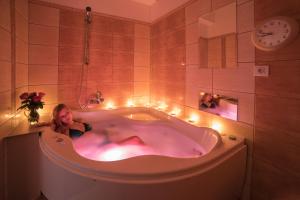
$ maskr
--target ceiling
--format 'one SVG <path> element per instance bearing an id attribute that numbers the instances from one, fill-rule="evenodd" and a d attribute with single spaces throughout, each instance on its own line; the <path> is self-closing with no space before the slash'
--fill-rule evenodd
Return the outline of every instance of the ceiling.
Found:
<path id="1" fill-rule="evenodd" d="M 45 1 L 54 3 L 62 5 L 76 8 L 83 9 L 87 6 L 91 6 L 92 10 L 93 11 L 106 14 L 137 20 L 147 22 L 152 22 L 169 12 L 190 0 L 43 0 Z"/>
<path id="2" fill-rule="evenodd" d="M 154 3 L 158 1 L 159 0 L 132 0 L 132 1 L 140 3 L 146 5 L 150 6 L 154 4 Z"/>

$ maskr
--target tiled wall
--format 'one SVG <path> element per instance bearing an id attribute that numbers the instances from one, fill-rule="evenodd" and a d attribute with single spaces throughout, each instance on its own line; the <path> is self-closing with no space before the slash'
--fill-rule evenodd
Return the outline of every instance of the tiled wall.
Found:
<path id="1" fill-rule="evenodd" d="M 98 90 L 102 92 L 106 102 L 113 102 L 115 105 L 124 106 L 129 99 L 134 99 L 139 103 L 148 102 L 149 94 L 149 75 L 150 31 L 149 25 L 145 25 L 140 23 L 101 15 L 94 13 L 90 27 L 89 36 L 89 65 L 83 65 L 85 27 L 83 10 L 72 9 L 52 4 L 46 4 L 39 2 L 30 2 L 30 37 L 29 60 L 30 64 L 29 71 L 29 81 L 30 89 L 41 90 L 47 93 L 45 101 L 48 105 L 48 113 L 54 105 L 59 102 L 66 103 L 72 107 L 78 107 L 78 100 L 82 105 L 86 103 L 88 98 L 92 97 Z"/>
<path id="2" fill-rule="evenodd" d="M 12 80 L 11 73 L 12 69 L 11 46 L 11 39 L 12 35 L 11 28 L 11 6 L 9 0 L 0 0 L 0 7 L 2 8 L 2 12 L 0 14 L 0 74 L 0 152 L 0 199 L 4 199 L 4 163 L 3 138 L 6 133 L 11 129 L 12 120 L 6 117 L 11 114 L 12 108 L 12 102 L 11 98 L 13 90 L 12 87 Z"/>
<path id="3" fill-rule="evenodd" d="M 0 4 L 3 9 L 0 15 L 0 66 L 1 64 L 0 71 L 0 97 L 1 101 L 0 106 L 0 134 L 2 135 L 6 133 L 4 132 L 11 128 L 11 122 L 8 117 L 12 112 L 12 94 L 14 90 L 12 87 L 12 46 L 11 41 L 12 37 L 11 22 L 11 4 L 10 0 L 0 0 Z"/>
<path id="4" fill-rule="evenodd" d="M 13 107 L 14 110 L 18 108 L 21 104 L 21 100 L 19 98 L 20 94 L 28 91 L 28 0 L 14 0 L 15 7 L 14 14 L 14 23 L 15 21 L 14 27 L 15 31 L 13 39 L 14 39 L 13 44 L 14 54 L 13 56 L 15 61 L 13 69 L 13 75 L 15 91 L 15 95 L 14 97 L 15 104 Z M 15 117 L 14 123 L 16 127 L 24 117 L 23 112 L 19 117 Z"/>
<path id="5" fill-rule="evenodd" d="M 256 104 L 255 123 L 254 154 L 253 185 L 253 199 L 257 200 L 270 199 L 300 199 L 300 177 L 299 173 L 300 165 L 300 139 L 299 135 L 300 129 L 300 91 L 299 87 L 300 83 L 300 35 L 288 46 L 273 52 L 266 52 L 258 50 L 255 51 L 256 63 L 259 64 L 269 65 L 270 75 L 268 78 L 258 77 L 255 79 L 256 91 L 255 100 Z M 255 23 L 270 17 L 281 15 L 293 17 L 299 16 L 300 10 L 300 1 L 290 0 L 276 2 L 269 0 L 259 1 L 261 0 L 255 0 Z"/>
<path id="6" fill-rule="evenodd" d="M 59 10 L 55 8 L 46 7 L 31 3 L 29 5 L 29 73 L 28 77 L 29 85 L 29 90 L 32 91 L 45 92 L 46 94 L 44 100 L 46 104 L 44 111 L 51 111 L 53 104 L 57 104 L 57 95 L 58 73 L 58 51 L 59 29 Z"/>
<path id="7" fill-rule="evenodd" d="M 11 132 L 19 123 L 23 118 L 16 110 L 20 105 L 19 96 L 23 91 L 28 91 L 28 4 L 27 0 L 1 0 L 0 3 L 1 10 L 0 17 L 0 88 L 0 161 L 0 199 L 4 199 L 4 153 L 2 139 L 11 133 Z"/>
<path id="8" fill-rule="evenodd" d="M 250 199 L 250 194 L 252 151 L 254 125 L 254 91 L 255 89 L 253 73 L 254 62 L 255 58 L 254 53 L 254 47 L 250 42 L 250 33 L 254 26 L 254 8 L 252 0 L 242 1 L 237 1 L 237 67 L 223 68 L 206 68 L 200 67 L 200 56 L 202 55 L 199 48 L 199 40 L 200 32 L 198 22 L 199 17 L 236 1 L 234 0 L 199 0 L 192 1 L 183 8 L 172 13 L 155 22 L 151 29 L 151 104 L 157 104 L 161 101 L 165 101 L 168 105 L 166 112 L 172 111 L 174 103 L 181 108 L 182 112 L 188 117 L 192 114 L 197 114 L 199 117 L 198 125 L 210 127 L 217 123 L 220 125 L 221 132 L 228 134 L 239 135 L 245 137 L 249 146 L 248 161 L 248 167 L 247 172 L 248 176 L 244 194 L 244 199 Z M 228 96 L 234 97 L 239 100 L 238 111 L 238 122 L 221 118 L 217 116 L 199 111 L 198 106 L 199 95 L 202 91 L 215 93 Z M 168 49 L 169 44 L 180 47 Z M 175 29 L 168 32 L 168 25 Z M 169 25 L 176 22 L 180 24 L 176 25 Z"/>
<path id="9" fill-rule="evenodd" d="M 185 78 L 185 74 L 186 68 L 185 64 L 186 60 L 185 49 L 185 9 L 183 8 L 168 16 L 163 18 L 156 22 L 151 27 L 151 97 L 151 104 L 168 104 L 170 108 L 174 106 L 182 107 L 184 104 Z"/>
<path id="10" fill-rule="evenodd" d="M 28 4 L 27 0 L 17 0 L 13 1 L 5 0 L 1 0 L 0 3 L 2 9 L 0 21 L 0 66 L 0 109 L 0 138 L 8 135 L 13 128 L 17 126 L 23 117 L 16 112 L 16 110 L 20 105 L 19 95 L 23 92 L 28 90 Z"/>

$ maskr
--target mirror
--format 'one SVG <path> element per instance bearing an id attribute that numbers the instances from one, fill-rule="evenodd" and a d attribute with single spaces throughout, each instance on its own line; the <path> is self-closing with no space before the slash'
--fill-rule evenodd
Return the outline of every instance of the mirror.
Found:
<path id="1" fill-rule="evenodd" d="M 236 13 L 236 2 L 234 2 L 201 16 L 198 20 L 200 36 L 198 41 L 199 47 L 200 59 L 199 63 L 201 68 L 231 68 L 237 66 L 237 48 Z"/>
<path id="2" fill-rule="evenodd" d="M 200 93 L 199 102 L 199 109 L 207 112 L 221 116 L 230 119 L 237 121 L 238 102 L 238 99 L 220 95 L 202 92 Z"/>

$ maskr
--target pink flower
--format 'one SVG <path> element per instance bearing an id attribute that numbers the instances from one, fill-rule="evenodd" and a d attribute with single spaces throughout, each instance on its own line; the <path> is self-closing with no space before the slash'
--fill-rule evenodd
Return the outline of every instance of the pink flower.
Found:
<path id="1" fill-rule="evenodd" d="M 28 98 L 29 96 L 30 95 L 26 92 L 20 95 L 20 99 L 24 100 Z"/>
<path id="2" fill-rule="evenodd" d="M 34 96 L 32 99 L 33 102 L 37 102 L 36 103 L 41 101 L 41 97 L 39 96 Z"/>
<path id="3" fill-rule="evenodd" d="M 45 93 L 41 92 L 39 92 L 38 95 L 39 96 L 42 98 L 44 95 L 45 97 Z"/>
<path id="4" fill-rule="evenodd" d="M 38 95 L 37 94 L 36 92 L 33 92 L 29 94 L 30 99 L 31 98 Z"/>

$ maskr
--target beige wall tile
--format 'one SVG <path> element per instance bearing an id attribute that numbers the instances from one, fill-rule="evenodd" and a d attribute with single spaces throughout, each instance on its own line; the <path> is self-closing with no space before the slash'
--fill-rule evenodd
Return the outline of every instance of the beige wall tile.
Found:
<path id="1" fill-rule="evenodd" d="M 256 87 L 256 93 L 259 94 L 278 96 L 289 98 L 300 98 L 300 87 L 299 89 L 300 81 L 300 60 L 291 60 L 289 61 L 280 61 L 264 62 L 263 64 L 269 65 L 270 74 L 268 78 L 260 77 L 256 77 L 255 81 Z"/>
<path id="2" fill-rule="evenodd" d="M 150 25 L 137 24 L 136 22 L 135 27 L 135 37 L 140 38 L 144 38 L 149 39 L 150 37 Z"/>
<path id="3" fill-rule="evenodd" d="M 182 27 L 178 29 L 175 29 L 177 30 L 171 33 L 166 35 L 166 38 L 162 38 L 166 40 L 166 46 L 163 47 L 166 48 L 174 48 L 176 47 L 185 45 L 185 29 L 186 28 Z"/>
<path id="4" fill-rule="evenodd" d="M 199 48 L 198 44 L 191 44 L 186 46 L 186 64 L 188 65 L 192 65 L 199 64 Z"/>
<path id="5" fill-rule="evenodd" d="M 46 6 L 43 6 L 32 3 L 30 3 L 29 6 L 29 21 L 30 23 L 43 25 L 59 27 L 59 10 L 55 8 L 51 8 Z"/>
<path id="6" fill-rule="evenodd" d="M 254 63 L 240 63 L 238 68 L 228 69 L 214 69 L 213 74 L 213 85 L 215 89 L 227 90 L 232 91 L 241 92 L 254 93 L 255 85 L 255 78 L 253 75 Z"/>
<path id="7" fill-rule="evenodd" d="M 113 81 L 114 83 L 127 82 L 132 82 L 133 80 L 133 67 L 124 68 L 114 67 L 113 70 Z"/>
<path id="8" fill-rule="evenodd" d="M 198 87 L 194 85 L 190 84 L 186 84 L 185 95 L 185 101 L 184 105 L 187 106 L 192 107 L 190 108 L 198 109 L 198 108 L 199 102 L 198 104 L 199 99 L 199 95 L 202 90 Z"/>
<path id="9" fill-rule="evenodd" d="M 141 81 L 148 82 L 150 77 L 150 68 L 148 67 L 134 67 L 134 81 L 139 81 L 137 82 Z"/>
<path id="10" fill-rule="evenodd" d="M 271 17 L 279 15 L 284 15 L 294 17 L 300 10 L 300 3 L 299 1 L 291 0 L 280 1 L 276 1 L 276 5 L 273 0 L 265 0 L 263 1 L 255 0 L 255 19 L 257 23 L 259 20 L 263 20 L 269 17 Z"/>
<path id="11" fill-rule="evenodd" d="M 83 48 L 81 47 L 77 48 L 69 47 L 59 47 L 59 65 L 79 65 L 83 63 Z M 90 60 L 93 60 L 94 55 L 94 51 L 91 50 L 90 53 Z"/>
<path id="12" fill-rule="evenodd" d="M 276 160 L 275 162 L 255 155 L 253 170 L 252 195 L 253 199 L 259 200 L 270 199 L 298 199 L 299 195 L 299 190 L 298 188 L 299 182 L 298 178 L 290 178 L 293 177 L 297 177 L 297 175 L 284 167 L 278 166 Z M 289 161 L 284 165 L 300 167 L 294 163 L 288 164 L 292 162 Z M 278 146 L 276 141 L 275 145 L 272 143 L 271 146 L 275 148 Z M 265 145 L 266 141 L 261 144 L 266 147 L 271 147 L 266 145 Z M 265 133 L 266 137 L 270 138 L 270 135 L 267 133 Z M 265 151 L 271 151 L 273 150 L 268 150 L 264 148 Z M 279 146 L 282 146 L 281 140 Z M 266 142 L 272 142 L 271 140 Z"/>
<path id="13" fill-rule="evenodd" d="M 241 34 L 238 35 L 238 62 L 254 62 L 255 54 L 255 50 L 254 46 L 251 41 L 251 33 L 249 32 Z"/>
<path id="14" fill-rule="evenodd" d="M 78 10 L 74 10 L 60 9 L 60 13 L 59 24 L 60 26 L 64 26 L 68 27 L 84 29 L 84 12 L 82 12 Z"/>
<path id="15" fill-rule="evenodd" d="M 226 65 L 223 67 L 228 68 L 233 68 L 237 67 L 237 37 L 235 33 L 233 34 L 231 34 L 224 36 L 224 52 L 222 53 L 226 54 L 223 56 L 223 59 L 225 59 L 224 64 Z"/>
<path id="16" fill-rule="evenodd" d="M 2 139 L 11 133 L 13 129 L 13 118 L 10 118 L 0 125 L 0 138 Z"/>
<path id="17" fill-rule="evenodd" d="M 124 65 L 126 61 L 126 65 L 125 66 L 129 65 L 133 65 L 133 54 L 131 53 L 126 53 L 119 55 L 116 52 L 117 56 L 115 57 L 114 58 L 112 53 L 113 52 L 102 51 L 102 49 L 91 49 L 90 52 L 90 64 L 96 66 L 94 65 L 103 66 L 112 66 L 113 62 L 115 63 L 113 64 L 117 64 L 119 63 L 115 60 L 112 59 L 116 58 L 114 59 L 121 59 L 123 58 L 124 63 Z M 77 56 L 80 55 L 83 50 L 81 50 L 81 52 L 77 55 L 75 53 L 75 56 Z M 122 65 L 123 64 L 121 61 L 120 65 Z M 80 64 L 83 62 L 81 61 L 82 62 L 78 64 Z M 121 56 L 124 56 L 124 59 L 123 57 Z M 82 58 L 81 56 L 80 58 Z"/>
<path id="18" fill-rule="evenodd" d="M 190 44 L 197 43 L 199 39 L 199 27 L 198 22 L 197 22 L 190 24 L 186 26 L 186 35 L 185 33 L 186 40 L 185 38 L 186 44 Z"/>
<path id="19" fill-rule="evenodd" d="M 0 29 L 0 60 L 11 61 L 11 34 L 7 31 L 1 28 Z"/>
<path id="20" fill-rule="evenodd" d="M 212 9 L 214 10 L 220 8 L 236 1 L 237 0 L 212 0 Z"/>
<path id="21" fill-rule="evenodd" d="M 90 35 L 90 42 L 89 44 L 91 49 L 100 49 L 104 51 L 109 51 L 110 53 L 113 49 L 112 50 L 113 44 L 113 36 L 111 35 L 104 34 L 96 32 L 91 32 Z"/>
<path id="22" fill-rule="evenodd" d="M 28 64 L 28 43 L 24 42 L 24 41 L 17 38 L 16 41 L 16 61 L 17 63 Z"/>
<path id="23" fill-rule="evenodd" d="M 186 68 L 186 84 L 189 85 L 194 85 L 198 87 L 205 88 L 209 88 L 211 91 L 212 87 L 212 71 L 213 73 L 212 69 L 206 68 L 199 68 L 199 66 L 197 65 L 188 65 Z"/>
<path id="24" fill-rule="evenodd" d="M 0 123 L 1 125 L 4 121 L 8 120 L 9 116 L 11 113 L 11 92 L 10 90 L 5 92 L 0 92 L 1 103 L 0 104 Z"/>
<path id="25" fill-rule="evenodd" d="M 15 72 L 16 73 L 15 76 L 15 83 L 16 88 L 22 87 L 28 85 L 28 65 L 26 64 L 18 64 L 17 62 Z"/>
<path id="26" fill-rule="evenodd" d="M 80 65 L 60 65 L 58 69 L 58 84 L 71 85 L 75 85 L 80 84 L 81 79 L 82 75 L 84 77 L 86 77 L 86 68 L 83 72 L 85 72 L 84 74 L 82 74 L 82 66 Z M 95 74 L 92 74 L 96 76 L 100 73 L 95 71 L 94 71 L 92 67 L 89 66 L 88 69 L 88 74 L 89 78 L 88 81 L 92 81 L 93 80 L 92 78 L 94 77 L 90 77 L 90 72 L 93 72 Z M 69 72 L 73 71 L 72 72 L 72 73 Z"/>
<path id="27" fill-rule="evenodd" d="M 135 27 L 133 22 L 129 21 L 121 20 L 117 20 L 117 19 L 113 21 L 113 25 L 112 28 L 114 35 L 121 35 L 126 36 L 124 35 L 130 36 L 134 36 Z"/>
<path id="28" fill-rule="evenodd" d="M 84 29 L 75 28 L 71 27 L 62 27 L 62 25 L 59 29 L 59 46 L 79 47 L 80 47 L 84 45 Z"/>
<path id="29" fill-rule="evenodd" d="M 121 52 L 115 51 L 113 54 L 113 60 L 112 58 L 113 64 L 113 66 L 116 67 L 129 67 L 129 66 L 133 67 L 134 65 L 134 53 L 128 52 L 130 53 L 126 52 Z"/>
<path id="30" fill-rule="evenodd" d="M 169 32 L 170 30 L 170 32 L 180 28 L 180 27 L 184 27 L 185 23 L 185 10 L 186 9 L 182 8 L 169 15 L 165 18 L 165 27 L 164 31 Z"/>
<path id="31" fill-rule="evenodd" d="M 271 180 L 278 179 L 279 180 L 274 182 L 288 181 L 297 182 L 297 180 L 293 180 L 287 177 L 291 176 L 295 176 L 298 172 L 300 166 L 299 157 L 299 152 L 300 148 L 298 144 L 300 142 L 299 138 L 296 133 L 289 133 L 282 130 L 275 130 L 277 131 L 266 129 L 256 128 L 255 133 L 255 147 L 254 151 L 257 159 L 264 159 L 265 162 L 272 163 L 273 166 L 268 166 L 271 168 L 280 168 L 280 175 L 276 173 L 272 175 L 270 174 L 274 178 Z M 274 184 L 263 186 L 265 187 L 269 187 Z M 263 179 L 267 178 L 264 175 L 262 178 Z M 263 169 L 266 170 L 273 170 L 271 169 Z M 283 192 L 282 189 L 278 192 Z M 278 148 L 279 145 L 282 148 Z M 286 166 L 290 166 L 287 169 Z M 281 181 L 279 178 L 283 178 Z M 277 183 L 280 188 L 280 184 Z M 263 160 L 259 160 L 261 162 Z M 291 194 L 295 194 L 295 192 Z M 281 177 L 280 176 L 285 176 Z"/>
<path id="32" fill-rule="evenodd" d="M 185 8 L 185 12 L 186 24 L 190 24 L 190 23 L 198 21 L 198 17 L 200 17 L 202 15 L 211 11 L 211 0 L 198 0 Z"/>
<path id="33" fill-rule="evenodd" d="M 58 65 L 58 47 L 54 47 L 39 45 L 29 45 L 29 64 L 33 64 Z"/>
<path id="34" fill-rule="evenodd" d="M 198 42 L 199 48 L 199 67 L 202 68 L 207 68 L 208 66 L 208 39 L 203 38 L 199 38 Z"/>
<path id="35" fill-rule="evenodd" d="M 19 13 L 20 12 L 15 12 L 15 24 L 16 22 L 15 26 L 16 30 L 15 28 L 16 37 L 24 41 L 24 42 L 28 42 L 28 23 L 27 19 L 23 17 L 24 16 Z"/>
<path id="36" fill-rule="evenodd" d="M 223 44 L 224 46 L 223 41 L 221 37 L 217 37 L 208 40 L 208 67 L 211 68 L 219 68 L 223 67 Z"/>
<path id="37" fill-rule="evenodd" d="M 0 16 L 0 27 L 4 28 L 5 30 L 10 31 L 11 29 L 10 6 L 10 0 L 1 0 L 0 2 L 0 6 L 2 10 L 1 9 Z"/>
<path id="38" fill-rule="evenodd" d="M 237 4 L 239 5 L 245 3 L 245 2 L 254 1 L 252 0 L 237 0 Z"/>
<path id="39" fill-rule="evenodd" d="M 238 6 L 237 9 L 237 28 L 239 33 L 250 31 L 252 31 L 254 27 L 254 3 L 255 2 L 251 1 L 249 2 L 248 2 Z"/>
<path id="40" fill-rule="evenodd" d="M 253 125 L 254 119 L 254 94 L 238 92 L 234 92 L 222 90 L 214 89 L 213 92 L 215 94 L 224 95 L 230 97 L 237 98 L 238 100 L 238 121 L 243 122 L 248 124 Z"/>
<path id="41" fill-rule="evenodd" d="M 122 51 L 133 52 L 134 50 L 134 37 L 130 36 L 124 36 L 114 35 L 113 38 L 113 49 L 118 51 Z"/>
<path id="42" fill-rule="evenodd" d="M 33 91 L 40 92 L 44 92 L 46 94 L 44 98 L 45 105 L 46 104 L 55 104 L 59 101 L 57 101 L 58 87 L 57 85 L 41 85 L 37 86 L 29 86 L 29 88 L 28 88 L 30 92 L 35 92 Z"/>
<path id="43" fill-rule="evenodd" d="M 150 57 L 148 53 L 134 53 L 134 66 L 137 66 L 146 67 L 150 66 Z"/>
<path id="44" fill-rule="evenodd" d="M 11 86 L 11 72 L 12 66 L 10 62 L 2 61 L 0 61 L 0 92 L 2 92 L 7 91 L 12 89 Z"/>
<path id="45" fill-rule="evenodd" d="M 297 133 L 300 131 L 300 125 L 299 127 L 300 119 L 300 109 L 299 105 L 300 101 L 299 99 L 295 99 L 283 97 L 277 97 L 260 95 L 256 95 L 256 112 L 255 116 L 256 122 L 256 127 L 263 129 L 266 129 L 275 131 L 279 131 L 281 130 L 286 132 L 290 132 L 290 134 Z M 276 109 L 276 112 L 273 110 Z"/>
<path id="46" fill-rule="evenodd" d="M 105 66 L 93 65 L 88 67 L 88 85 L 92 85 L 90 84 L 95 83 L 102 85 L 104 84 L 102 83 L 112 83 L 113 81 L 113 67 L 111 66 Z M 81 70 L 80 73 L 78 74 L 81 74 Z"/>
<path id="47" fill-rule="evenodd" d="M 112 18 L 99 15 L 93 15 L 93 17 L 92 21 L 93 21 L 91 25 L 91 32 L 93 32 L 99 34 L 112 35 L 112 26 L 114 19 Z"/>
<path id="48" fill-rule="evenodd" d="M 18 12 L 27 20 L 28 20 L 28 0 L 15 0 L 15 7 Z"/>
<path id="49" fill-rule="evenodd" d="M 146 53 L 150 53 L 150 39 L 139 38 L 135 38 L 134 43 L 134 51 L 137 52 Z"/>
<path id="50" fill-rule="evenodd" d="M 29 85 L 34 85 L 53 84 L 58 84 L 58 66 L 46 65 L 29 65 L 29 78 L 28 76 Z"/>
<path id="51" fill-rule="evenodd" d="M 149 83 L 147 82 L 135 82 L 134 85 L 134 96 L 149 96 Z"/>
<path id="52" fill-rule="evenodd" d="M 59 32 L 59 31 L 58 27 L 52 27 L 40 25 L 30 24 L 29 27 L 29 43 L 32 44 L 46 45 L 53 46 L 58 46 Z"/>

